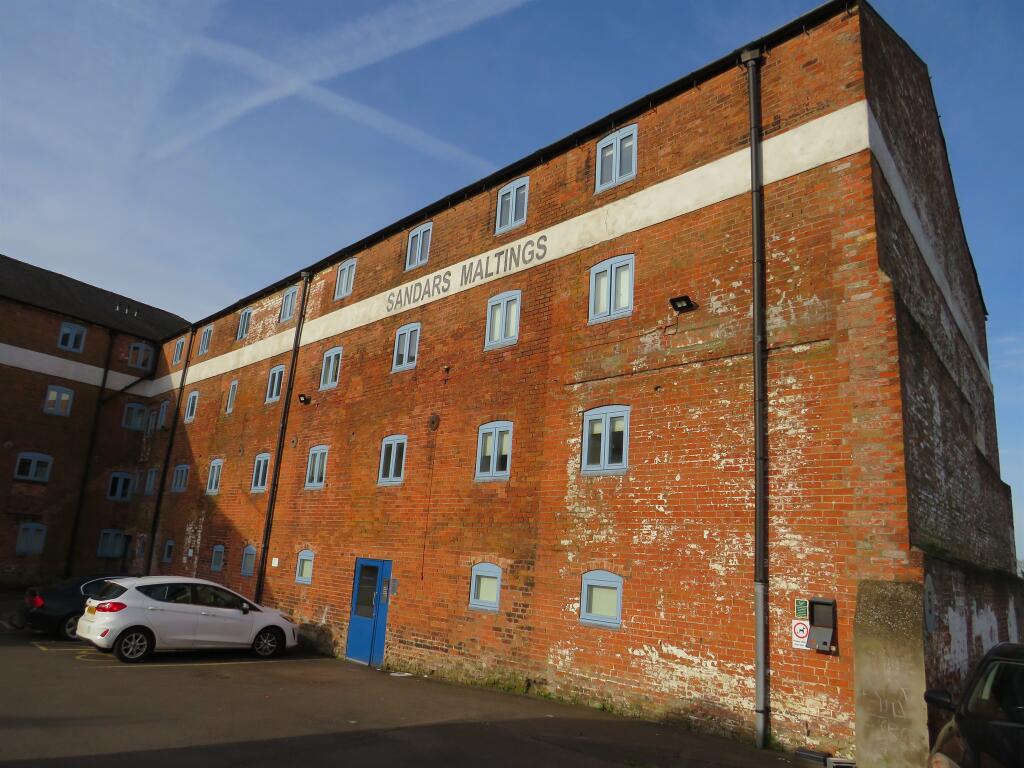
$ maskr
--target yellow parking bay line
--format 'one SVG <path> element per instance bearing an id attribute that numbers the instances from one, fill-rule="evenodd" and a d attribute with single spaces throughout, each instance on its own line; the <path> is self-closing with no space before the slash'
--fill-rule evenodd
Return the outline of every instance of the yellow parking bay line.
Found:
<path id="1" fill-rule="evenodd" d="M 264 665 L 286 663 L 295 663 L 315 661 L 333 661 L 329 658 L 308 658 L 302 659 L 258 660 L 211 662 L 152 663 L 130 664 L 121 663 L 113 664 L 108 668 L 142 669 L 196 667 L 259 664 Z M 76 657 L 82 660 L 92 661 L 92 659 L 83 659 Z"/>
<path id="2" fill-rule="evenodd" d="M 33 640 L 31 644 L 39 650 L 46 652 L 81 652 L 85 649 L 81 647 L 46 647 L 41 643 Z"/>

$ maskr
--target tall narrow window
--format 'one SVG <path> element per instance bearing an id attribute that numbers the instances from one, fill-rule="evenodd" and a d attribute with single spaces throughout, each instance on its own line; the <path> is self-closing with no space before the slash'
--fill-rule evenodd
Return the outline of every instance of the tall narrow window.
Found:
<path id="1" fill-rule="evenodd" d="M 298 287 L 291 287 L 285 291 L 282 297 L 282 301 L 279 318 L 279 322 L 286 322 L 292 318 L 295 310 Z"/>
<path id="2" fill-rule="evenodd" d="M 634 124 L 621 129 L 601 140 L 597 145 L 597 163 L 595 192 L 599 192 L 633 178 L 636 176 L 637 126 Z"/>
<path id="3" fill-rule="evenodd" d="M 321 376 L 320 389 L 322 390 L 334 388 L 338 385 L 342 360 L 342 355 L 343 351 L 341 347 L 336 347 L 328 350 L 324 353 Z"/>
<path id="4" fill-rule="evenodd" d="M 512 423 L 507 421 L 499 421 L 482 425 L 479 429 L 478 436 L 478 449 L 475 476 L 477 480 L 503 480 L 509 478 L 512 440 Z"/>
<path id="5" fill-rule="evenodd" d="M 296 583 L 305 584 L 311 584 L 313 570 L 314 554 L 312 550 L 305 549 L 298 554 L 295 579 Z"/>
<path id="6" fill-rule="evenodd" d="M 129 344 L 128 366 L 148 371 L 151 369 L 153 361 L 153 349 L 151 345 L 141 342 Z"/>
<path id="7" fill-rule="evenodd" d="M 181 362 L 184 350 L 185 342 L 185 338 L 183 337 L 178 339 L 175 343 L 172 359 L 172 365 L 175 365 Z"/>
<path id="8" fill-rule="evenodd" d="M 107 497 L 108 499 L 116 501 L 128 501 L 131 497 L 134 481 L 133 474 L 122 472 L 112 472 L 109 479 Z"/>
<path id="9" fill-rule="evenodd" d="M 387 437 L 382 441 L 382 445 L 378 479 L 378 485 L 396 485 L 402 483 L 404 476 L 404 462 L 407 444 L 407 435 L 392 435 Z"/>
<path id="10" fill-rule="evenodd" d="M 589 322 L 596 323 L 631 315 L 633 307 L 633 273 L 634 261 L 633 254 L 613 257 L 596 265 L 590 270 L 590 291 Z"/>
<path id="11" fill-rule="evenodd" d="M 526 218 L 528 198 L 529 178 L 524 177 L 506 185 L 499 190 L 497 200 L 496 223 L 495 233 L 499 234 L 524 223 Z"/>
<path id="12" fill-rule="evenodd" d="M 310 489 L 316 489 L 323 488 L 325 484 L 326 470 L 326 465 L 328 453 L 328 446 L 320 445 L 310 449 L 307 466 L 305 488 Z"/>
<path id="13" fill-rule="evenodd" d="M 74 396 L 73 390 L 67 388 L 54 385 L 49 385 L 47 391 L 43 409 L 46 414 L 70 417 Z"/>
<path id="14" fill-rule="evenodd" d="M 225 556 L 225 546 L 218 544 L 213 547 L 211 561 L 210 570 L 213 572 L 220 572 L 223 568 Z"/>
<path id="15" fill-rule="evenodd" d="M 44 524 L 36 522 L 23 522 L 19 525 L 17 537 L 15 555 L 32 555 L 43 553 L 46 532 L 47 528 Z"/>
<path id="16" fill-rule="evenodd" d="M 145 431 L 146 437 L 150 437 L 155 431 L 157 424 L 158 416 L 158 412 L 156 408 L 150 408 L 147 413 L 147 419 Z"/>
<path id="17" fill-rule="evenodd" d="M 233 411 L 238 389 L 238 381 L 233 379 L 230 383 L 225 405 L 225 414 L 231 414 Z"/>
<path id="18" fill-rule="evenodd" d="M 334 298 L 337 300 L 348 296 L 352 293 L 356 268 L 356 259 L 353 258 L 346 261 L 339 266 L 337 272 Z"/>
<path id="19" fill-rule="evenodd" d="M 580 619 L 582 623 L 601 627 L 614 628 L 621 626 L 621 617 L 623 578 L 609 571 L 595 570 L 583 574 L 580 607 Z"/>
<path id="20" fill-rule="evenodd" d="M 471 570 L 470 594 L 469 607 L 476 610 L 495 611 L 499 610 L 499 603 L 501 580 L 501 568 L 494 564 L 485 562 L 474 565 Z"/>
<path id="21" fill-rule="evenodd" d="M 582 472 L 589 474 L 610 474 L 626 471 L 628 464 L 629 421 L 630 410 L 628 406 L 614 405 L 593 409 L 584 413 L 583 428 L 583 447 Z"/>
<path id="22" fill-rule="evenodd" d="M 151 468 L 147 470 L 144 488 L 144 493 L 147 495 L 151 495 L 155 493 L 157 484 L 159 470 L 156 468 Z"/>
<path id="23" fill-rule="evenodd" d="M 97 556 L 103 558 L 119 558 L 123 556 L 125 547 L 125 539 L 123 531 L 119 529 L 102 529 L 100 535 L 97 552 Z"/>
<path id="24" fill-rule="evenodd" d="M 250 308 L 245 308 L 240 312 L 236 339 L 239 340 L 246 338 L 248 334 L 253 310 Z"/>
<path id="25" fill-rule="evenodd" d="M 189 423 L 193 422 L 196 416 L 199 395 L 199 391 L 191 391 L 187 399 L 184 415 L 184 422 Z"/>
<path id="26" fill-rule="evenodd" d="M 206 492 L 209 495 L 215 495 L 219 493 L 223 465 L 224 461 L 220 459 L 216 459 L 211 462 L 209 470 L 208 481 Z"/>
<path id="27" fill-rule="evenodd" d="M 265 402 L 269 403 L 278 401 L 281 397 L 282 386 L 285 369 L 284 365 L 279 365 L 272 368 L 269 374 Z"/>
<path id="28" fill-rule="evenodd" d="M 179 493 L 185 491 L 188 482 L 189 472 L 189 465 L 185 464 L 174 466 L 171 485 L 171 491 Z"/>
<path id="29" fill-rule="evenodd" d="M 521 292 L 517 290 L 503 293 L 491 298 L 488 302 L 485 342 L 485 349 L 492 349 L 515 344 L 518 338 Z"/>
<path id="30" fill-rule="evenodd" d="M 412 230 L 409 234 L 407 245 L 406 270 L 428 263 L 429 253 L 432 232 L 432 222 L 428 222 Z"/>
<path id="31" fill-rule="evenodd" d="M 241 562 L 241 576 L 253 576 L 255 571 L 255 567 L 257 550 L 254 545 L 247 545 L 243 551 Z"/>
<path id="32" fill-rule="evenodd" d="M 49 481 L 53 462 L 52 457 L 46 454 L 31 452 L 23 452 L 18 454 L 15 464 L 14 479 L 25 480 L 34 482 L 45 483 Z"/>
<path id="33" fill-rule="evenodd" d="M 159 406 L 157 424 L 158 428 L 162 428 L 166 426 L 169 401 L 164 400 Z"/>
<path id="34" fill-rule="evenodd" d="M 393 365 L 392 372 L 397 372 L 415 368 L 418 354 L 418 346 L 420 334 L 420 323 L 411 323 L 399 328 L 396 334 L 393 358 Z"/>
<path id="35" fill-rule="evenodd" d="M 255 457 L 251 488 L 251 492 L 262 492 L 266 490 L 267 486 L 270 456 L 270 453 L 261 453 Z"/>
<path id="36" fill-rule="evenodd" d="M 122 420 L 122 426 L 127 429 L 137 431 L 144 431 L 146 427 L 148 412 L 145 406 L 137 403 L 129 403 L 125 405 Z"/>
<path id="37" fill-rule="evenodd" d="M 86 332 L 85 327 L 74 323 L 64 322 L 61 325 L 58 341 L 58 347 L 65 350 L 79 353 L 83 351 Z"/>
<path id="38" fill-rule="evenodd" d="M 173 558 L 174 540 L 172 539 L 167 539 L 164 544 L 162 556 L 162 563 L 171 563 Z"/>
<path id="39" fill-rule="evenodd" d="M 204 327 L 201 333 L 200 341 L 198 351 L 198 355 L 205 355 L 209 350 L 212 338 L 213 326 L 209 324 L 209 326 Z"/>

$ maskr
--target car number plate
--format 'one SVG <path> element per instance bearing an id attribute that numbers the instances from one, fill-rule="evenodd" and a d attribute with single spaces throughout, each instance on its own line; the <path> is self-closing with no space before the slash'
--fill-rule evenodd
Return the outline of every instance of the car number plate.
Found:
<path id="1" fill-rule="evenodd" d="M 90 615 L 94 615 L 96 613 L 96 609 L 95 606 L 90 606 L 86 608 L 86 613 Z"/>

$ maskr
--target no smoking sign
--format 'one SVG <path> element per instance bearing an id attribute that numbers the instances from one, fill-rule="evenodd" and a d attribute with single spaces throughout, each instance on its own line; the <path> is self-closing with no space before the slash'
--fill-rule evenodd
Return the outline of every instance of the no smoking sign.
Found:
<path id="1" fill-rule="evenodd" d="M 807 649 L 807 642 L 810 630 L 809 621 L 798 619 L 792 621 L 791 638 L 792 636 L 792 648 Z"/>

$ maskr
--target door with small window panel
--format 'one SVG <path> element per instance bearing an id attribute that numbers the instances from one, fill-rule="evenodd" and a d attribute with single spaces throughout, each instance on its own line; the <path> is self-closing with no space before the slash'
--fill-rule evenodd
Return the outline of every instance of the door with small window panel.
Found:
<path id="1" fill-rule="evenodd" d="M 350 660 L 373 666 L 380 666 L 383 662 L 387 617 L 391 587 L 391 561 L 359 558 L 356 562 L 349 626 L 346 647 L 346 657 Z"/>

